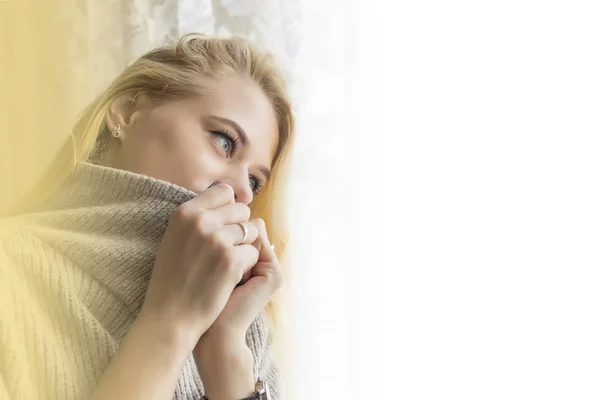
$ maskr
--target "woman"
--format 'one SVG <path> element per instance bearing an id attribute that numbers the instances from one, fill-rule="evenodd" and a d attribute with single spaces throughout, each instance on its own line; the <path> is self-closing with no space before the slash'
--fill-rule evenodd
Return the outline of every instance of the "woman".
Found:
<path id="1" fill-rule="evenodd" d="M 127 68 L 96 101 L 87 108 L 38 191 L 17 216 L 3 219 L 0 251 L 0 397 L 59 399 L 196 399 L 204 395 L 211 400 L 257 397 L 257 388 L 266 383 L 273 399 L 282 398 L 279 373 L 271 357 L 271 342 L 267 321 L 273 319 L 272 299 L 282 284 L 282 272 L 275 249 L 284 250 L 283 217 L 276 207 L 282 201 L 275 189 L 280 188 L 293 130 L 292 110 L 285 94 L 284 81 L 270 58 L 242 38 L 218 39 L 190 33 L 174 45 L 149 52 Z"/>

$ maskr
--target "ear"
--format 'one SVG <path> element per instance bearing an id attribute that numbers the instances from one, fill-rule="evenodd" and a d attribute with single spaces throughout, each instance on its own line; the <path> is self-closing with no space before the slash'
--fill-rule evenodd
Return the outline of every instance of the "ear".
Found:
<path id="1" fill-rule="evenodd" d="M 139 112 L 139 108 L 138 99 L 131 94 L 122 94 L 111 102 L 107 111 L 106 120 L 109 130 L 112 130 L 114 126 L 119 125 L 125 132 L 132 126 Z"/>

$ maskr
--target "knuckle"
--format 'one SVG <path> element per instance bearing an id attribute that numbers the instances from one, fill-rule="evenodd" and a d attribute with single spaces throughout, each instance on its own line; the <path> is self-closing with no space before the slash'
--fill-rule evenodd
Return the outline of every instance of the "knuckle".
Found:
<path id="1" fill-rule="evenodd" d="M 194 219 L 194 227 L 197 233 L 202 236 L 206 236 L 211 232 L 214 225 L 214 222 L 210 216 L 210 214 L 206 212 L 201 212 L 196 215 Z"/>
<path id="2" fill-rule="evenodd" d="M 253 224 L 249 224 L 249 237 L 252 241 L 253 242 L 259 238 L 260 232 L 258 228 Z M 258 255 L 258 250 L 256 250 L 256 251 Z"/>
<path id="3" fill-rule="evenodd" d="M 266 225 L 263 219 L 261 218 L 257 218 L 253 219 L 253 222 L 260 232 L 261 231 L 265 231 L 266 229 Z"/>
<path id="4" fill-rule="evenodd" d="M 181 220 L 182 221 L 188 218 L 192 213 L 192 207 L 187 203 L 183 203 L 183 204 L 176 208 L 173 214 L 173 219 Z"/>
<path id="5" fill-rule="evenodd" d="M 215 233 L 208 235 L 204 238 L 206 242 L 212 250 L 219 252 L 223 252 L 226 248 L 225 242 L 224 241 L 221 236 L 216 233 Z"/>
<path id="6" fill-rule="evenodd" d="M 225 267 L 229 270 L 228 271 L 233 273 L 238 271 L 237 270 L 238 262 L 233 252 L 234 251 L 225 251 L 222 255 L 222 259 Z"/>

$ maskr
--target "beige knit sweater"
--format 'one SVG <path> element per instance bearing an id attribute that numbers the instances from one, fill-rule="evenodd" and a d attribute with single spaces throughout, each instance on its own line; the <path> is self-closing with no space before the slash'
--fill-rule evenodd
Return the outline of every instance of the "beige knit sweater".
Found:
<path id="1" fill-rule="evenodd" d="M 82 164 L 56 195 L 35 212 L 0 222 L 0 399 L 85 399 L 89 397 L 141 308 L 156 252 L 171 214 L 177 206 L 194 197 L 194 193 L 172 184 L 137 174 L 91 164 Z M 281 399 L 282 390 L 278 372 L 271 360 L 271 346 L 265 315 L 261 314 L 253 323 L 247 333 L 247 342 L 254 355 L 254 373 L 267 379 L 274 399 Z M 199 399 L 203 394 L 203 387 L 191 355 L 182 372 L 174 395 L 174 399 Z"/>

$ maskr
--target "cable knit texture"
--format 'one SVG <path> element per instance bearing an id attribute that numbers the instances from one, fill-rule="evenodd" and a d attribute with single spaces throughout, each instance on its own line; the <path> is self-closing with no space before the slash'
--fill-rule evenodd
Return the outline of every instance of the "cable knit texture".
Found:
<path id="1" fill-rule="evenodd" d="M 88 399 L 141 308 L 150 277 L 156 251 L 171 215 L 177 206 L 193 198 L 194 193 L 173 184 L 125 171 L 85 163 L 79 166 L 61 189 L 38 210 L 15 218 L 3 220 L 0 233 L 0 399 Z M 280 399 L 282 390 L 278 372 L 271 358 L 271 347 L 266 316 L 261 312 L 247 331 L 247 343 L 254 356 L 254 373 L 268 381 L 273 399 Z M 200 399 L 203 394 L 202 383 L 191 355 L 183 369 L 174 394 L 175 399 Z"/>

